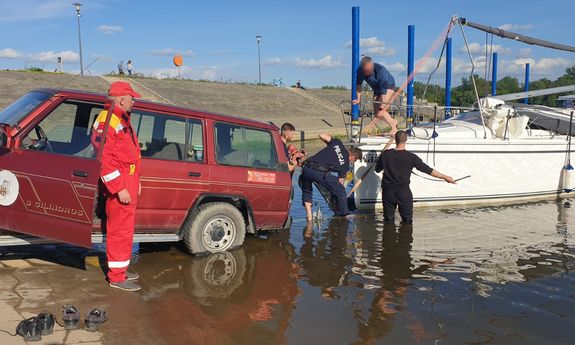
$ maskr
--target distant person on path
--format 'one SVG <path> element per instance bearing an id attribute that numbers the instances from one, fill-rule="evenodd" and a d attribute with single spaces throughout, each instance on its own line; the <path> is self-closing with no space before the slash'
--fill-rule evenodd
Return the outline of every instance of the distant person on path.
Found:
<path id="1" fill-rule="evenodd" d="M 118 67 L 118 74 L 120 75 L 124 75 L 124 68 L 123 61 L 120 61 L 120 62 L 117 67 Z"/>
<path id="2" fill-rule="evenodd" d="M 127 70 L 129 76 L 132 76 L 132 73 L 133 69 L 132 60 L 128 60 L 128 61 L 126 66 Z"/>
<path id="3" fill-rule="evenodd" d="M 106 199 L 106 246 L 108 266 L 108 278 L 110 287 L 128 291 L 140 291 L 140 286 L 134 282 L 139 278 L 139 274 L 128 272 L 132 250 L 135 221 L 136 206 L 141 189 L 139 178 L 141 157 L 138 139 L 131 125 L 130 114 L 135 98 L 142 97 L 126 82 L 119 81 L 111 84 L 108 94 L 113 101 L 114 107 L 110 116 L 107 110 L 101 111 L 94 123 L 94 128 L 92 139 L 96 152 L 102 142 L 104 142 L 100 175 L 101 185 L 101 191 Z M 109 126 L 105 139 L 102 135 L 107 123 Z"/>
<path id="4" fill-rule="evenodd" d="M 306 89 L 302 86 L 301 81 L 302 80 L 298 80 L 296 84 L 296 88 L 304 90 Z"/>
<path id="5" fill-rule="evenodd" d="M 450 176 L 444 175 L 428 166 L 416 155 L 410 152 L 405 149 L 407 138 L 406 131 L 400 130 L 395 135 L 396 148 L 387 150 L 382 153 L 376 164 L 375 171 L 378 173 L 384 171 L 381 186 L 382 190 L 384 211 L 384 220 L 385 224 L 394 224 L 395 212 L 399 206 L 399 212 L 402 219 L 402 224 L 412 224 L 413 220 L 413 196 L 409 186 L 410 182 L 410 178 L 413 168 L 434 177 L 442 179 L 449 183 L 455 184 L 454 179 Z"/>
<path id="6" fill-rule="evenodd" d="M 364 56 L 361 61 L 360 65 L 357 70 L 357 76 L 356 80 L 357 88 L 357 97 L 351 104 L 359 104 L 361 101 L 362 85 L 364 81 L 371 87 L 374 93 L 373 103 L 374 107 L 374 115 L 379 119 L 385 120 L 391 127 L 389 134 L 394 135 L 397 131 L 397 122 L 386 109 L 387 105 L 393 96 L 395 87 L 395 80 L 385 67 L 375 62 L 369 56 Z"/>
<path id="7" fill-rule="evenodd" d="M 337 216 L 346 216 L 350 214 L 348 207 L 346 191 L 343 185 L 345 177 L 349 169 L 349 164 L 354 162 L 362 157 L 362 150 L 356 147 L 352 147 L 348 151 L 340 140 L 333 138 L 328 134 L 322 133 L 319 138 L 326 143 L 327 147 L 321 150 L 316 154 L 305 161 L 300 179 L 300 185 L 302 189 L 302 200 L 305 208 L 308 222 L 312 220 L 313 184 L 314 182 L 321 186 L 325 187 L 336 200 L 337 204 L 337 208 L 335 212 Z"/>

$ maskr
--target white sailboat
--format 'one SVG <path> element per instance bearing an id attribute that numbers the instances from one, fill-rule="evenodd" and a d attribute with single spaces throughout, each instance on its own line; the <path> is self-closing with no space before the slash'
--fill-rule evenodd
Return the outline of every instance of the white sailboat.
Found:
<path id="1" fill-rule="evenodd" d="M 433 123 L 421 124 L 411 128 L 406 148 L 417 155 L 430 166 L 455 178 L 471 176 L 452 185 L 415 171 L 411 178 L 411 188 L 413 192 L 415 206 L 439 206 L 473 204 L 491 204 L 559 197 L 572 192 L 574 170 L 570 169 L 570 144 L 571 110 L 538 106 L 507 104 L 507 100 L 575 90 L 575 85 L 560 88 L 478 99 L 476 110 L 464 113 L 437 124 Z M 371 173 L 366 176 L 354 195 L 355 204 L 358 209 L 382 208 L 381 174 Z M 359 146 L 364 152 L 364 160 L 354 164 L 354 176 L 361 177 L 377 159 L 381 151 L 390 138 L 383 137 L 361 137 Z M 476 27 L 481 25 L 467 22 L 463 24 Z M 541 45 L 548 46 L 549 42 L 537 40 Z M 522 40 L 529 39 L 522 35 Z"/>

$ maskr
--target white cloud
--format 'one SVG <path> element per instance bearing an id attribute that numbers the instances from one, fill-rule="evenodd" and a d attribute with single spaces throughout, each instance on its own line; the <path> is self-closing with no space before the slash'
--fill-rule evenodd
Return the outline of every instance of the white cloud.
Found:
<path id="1" fill-rule="evenodd" d="M 395 62 L 397 63 L 388 64 L 384 64 L 385 67 L 391 72 L 399 72 L 406 71 L 406 66 L 403 64 L 399 62 Z"/>
<path id="2" fill-rule="evenodd" d="M 263 61 L 264 65 L 269 65 L 267 66 L 276 65 L 281 65 L 286 63 L 282 58 L 278 57 L 272 57 L 274 58 L 270 58 Z"/>
<path id="3" fill-rule="evenodd" d="M 5 49 L 0 50 L 0 58 L 4 58 L 15 59 L 22 57 L 22 54 L 19 52 L 13 49 L 9 48 L 5 48 Z"/>
<path id="4" fill-rule="evenodd" d="M 489 45 L 482 45 L 479 43 L 475 42 L 469 44 L 469 50 L 471 54 L 482 54 L 484 55 L 487 51 L 488 53 L 495 52 L 504 55 L 510 54 L 512 49 L 495 44 L 493 46 Z M 461 53 L 467 53 L 467 46 L 462 46 L 460 50 Z"/>
<path id="5" fill-rule="evenodd" d="M 517 53 L 517 57 L 520 58 L 526 58 L 530 56 L 531 55 L 532 49 L 530 48 L 521 48 Z"/>
<path id="6" fill-rule="evenodd" d="M 189 49 L 185 51 L 177 50 L 179 49 L 169 48 L 165 48 L 161 49 L 153 50 L 149 53 L 152 55 L 161 56 L 172 56 L 178 54 L 188 57 L 193 57 L 196 55 L 193 51 Z"/>
<path id="7" fill-rule="evenodd" d="M 299 57 L 295 59 L 294 65 L 298 67 L 305 68 L 324 69 L 337 68 L 343 66 L 341 61 L 334 59 L 331 55 L 327 55 L 320 59 L 303 59 Z"/>
<path id="8" fill-rule="evenodd" d="M 211 66 L 200 68 L 185 65 L 180 67 L 179 73 L 182 78 L 216 80 L 219 69 L 215 66 Z M 160 79 L 173 78 L 178 78 L 178 69 L 174 67 L 175 68 L 161 68 L 142 70 L 141 72 L 152 77 Z"/>
<path id="9" fill-rule="evenodd" d="M 531 24 L 504 24 L 500 26 L 497 28 L 507 31 L 527 31 L 533 29 L 533 25 Z"/>
<path id="10" fill-rule="evenodd" d="M 41 1 L 33 0 L 21 0 L 17 1 L 0 1 L 0 21 L 11 21 L 34 20 L 46 19 L 58 17 L 66 15 L 74 15 L 75 12 L 73 6 L 69 2 L 58 0 L 45 0 Z"/>
<path id="11" fill-rule="evenodd" d="M 60 57 L 66 62 L 79 62 L 79 57 L 78 53 L 71 51 L 62 51 L 60 52 L 48 51 L 46 52 L 41 52 L 28 55 L 28 60 L 36 62 L 56 62 L 58 57 Z"/>
<path id="12" fill-rule="evenodd" d="M 113 34 L 118 33 L 123 31 L 123 27 L 122 27 L 118 25 L 100 25 L 99 27 L 98 25 L 97 31 L 101 32 L 105 34 Z"/>
<path id="13" fill-rule="evenodd" d="M 394 48 L 385 46 L 385 42 L 379 39 L 375 36 L 371 37 L 365 38 L 360 38 L 360 48 L 362 49 L 361 53 L 364 55 L 373 56 L 377 56 L 382 57 L 395 55 L 396 52 Z M 344 45 L 345 48 L 352 48 L 352 41 L 347 41 Z"/>
<path id="14" fill-rule="evenodd" d="M 560 58 L 544 58 L 537 60 L 530 58 L 520 58 L 509 62 L 505 62 L 506 67 L 505 68 L 506 72 L 513 74 L 524 74 L 525 66 L 528 62 L 530 65 L 530 73 L 537 75 L 542 74 L 546 75 L 551 74 L 559 74 L 566 68 L 573 65 L 573 61 L 570 61 L 566 59 L 558 57 Z"/>
<path id="15" fill-rule="evenodd" d="M 5 48 L 7 49 L 0 50 L 0 58 L 19 59 L 31 62 L 53 63 L 57 63 L 57 58 L 60 57 L 66 62 L 74 62 L 74 63 L 79 61 L 79 57 L 78 53 L 71 51 L 63 51 L 57 52 L 53 51 L 49 51 L 34 53 L 26 53 L 20 52 L 10 48 Z"/>

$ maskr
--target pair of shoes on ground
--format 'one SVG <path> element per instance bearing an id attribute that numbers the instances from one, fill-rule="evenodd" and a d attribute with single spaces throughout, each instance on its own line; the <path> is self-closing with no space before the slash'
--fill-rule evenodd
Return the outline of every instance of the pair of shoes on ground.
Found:
<path id="1" fill-rule="evenodd" d="M 37 316 L 26 319 L 21 321 L 17 326 L 16 330 L 16 334 L 21 336 L 27 341 L 37 341 L 41 340 L 41 336 L 52 335 L 55 321 L 54 317 L 51 313 L 47 311 L 43 311 Z"/>
<path id="2" fill-rule="evenodd" d="M 125 291 L 131 292 L 135 292 L 141 290 L 141 286 L 138 284 L 134 282 L 139 279 L 139 274 L 134 272 L 126 272 L 126 280 L 125 280 L 121 282 L 109 282 L 109 286 L 113 288 L 119 289 Z"/>
<path id="3" fill-rule="evenodd" d="M 84 322 L 84 328 L 89 331 L 96 331 L 98 327 L 102 324 L 107 321 L 107 312 L 101 308 L 94 308 L 87 313 Z M 64 324 L 64 329 L 69 330 L 77 329 L 79 325 L 80 318 L 80 314 L 78 308 L 73 305 L 67 305 L 63 306 L 62 313 L 62 317 Z"/>

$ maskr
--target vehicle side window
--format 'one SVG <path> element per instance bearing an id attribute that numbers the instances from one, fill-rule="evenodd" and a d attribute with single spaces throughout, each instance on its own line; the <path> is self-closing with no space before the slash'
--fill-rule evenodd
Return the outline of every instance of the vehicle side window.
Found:
<path id="1" fill-rule="evenodd" d="M 21 143 L 21 147 L 26 150 L 34 150 L 75 156 L 87 158 L 94 158 L 95 154 L 90 139 L 93 118 L 103 109 L 102 105 L 72 101 L 65 101 L 59 105 L 38 124 L 31 129 L 23 139 Z"/>
<path id="2" fill-rule="evenodd" d="M 215 125 L 216 147 L 216 156 L 218 163 L 228 165 L 251 167 L 269 169 L 277 167 L 277 155 L 271 133 L 267 131 L 254 129 L 247 127 L 223 123 L 219 123 Z"/>
<path id="3" fill-rule="evenodd" d="M 132 125 L 137 134 L 140 144 L 142 157 L 146 158 L 172 160 L 184 160 L 196 162 L 203 162 L 203 144 L 202 125 L 201 121 L 183 118 L 160 113 L 146 112 L 134 110 L 131 115 L 131 119 Z M 186 134 L 189 130 L 188 141 L 186 141 Z M 192 142 L 194 139 L 196 143 Z"/>

